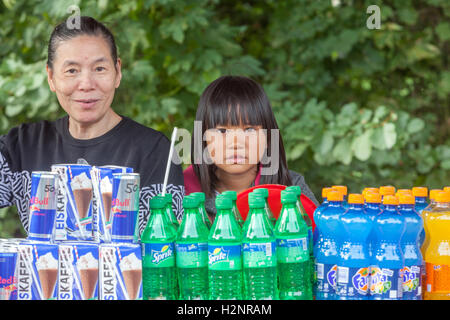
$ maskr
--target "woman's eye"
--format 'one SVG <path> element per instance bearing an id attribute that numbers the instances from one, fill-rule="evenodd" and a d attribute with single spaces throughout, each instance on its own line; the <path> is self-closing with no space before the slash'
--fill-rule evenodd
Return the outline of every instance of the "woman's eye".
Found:
<path id="1" fill-rule="evenodd" d="M 223 128 L 218 128 L 216 129 L 219 133 L 224 134 L 227 132 L 227 129 Z"/>

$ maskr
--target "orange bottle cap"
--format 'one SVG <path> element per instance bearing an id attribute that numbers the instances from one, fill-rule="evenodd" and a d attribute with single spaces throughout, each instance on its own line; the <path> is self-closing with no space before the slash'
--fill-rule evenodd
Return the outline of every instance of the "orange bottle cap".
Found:
<path id="1" fill-rule="evenodd" d="M 362 193 L 364 195 L 369 192 L 374 193 L 379 193 L 379 189 L 378 188 L 368 187 L 366 189 L 365 187 Z"/>
<path id="2" fill-rule="evenodd" d="M 429 196 L 431 200 L 436 200 L 436 196 L 438 193 L 444 191 L 440 189 L 433 189 L 431 190 L 430 191 L 430 196 Z"/>
<path id="3" fill-rule="evenodd" d="M 329 187 L 324 187 L 326 188 L 322 188 L 322 198 L 327 198 L 327 194 L 328 192 L 333 190 L 333 189 Z"/>
<path id="4" fill-rule="evenodd" d="M 365 198 L 366 202 L 371 203 L 381 203 L 381 195 L 378 193 L 367 192 L 365 195 Z"/>
<path id="5" fill-rule="evenodd" d="M 396 196 L 390 195 L 385 195 L 383 199 L 383 204 L 386 205 L 398 205 L 399 203 L 398 198 Z"/>
<path id="6" fill-rule="evenodd" d="M 401 194 L 398 196 L 399 202 L 399 204 L 415 204 L 415 199 L 413 195 L 411 194 Z"/>
<path id="7" fill-rule="evenodd" d="M 416 197 L 427 197 L 428 193 L 428 188 L 426 187 L 413 187 L 412 190 L 413 195 Z"/>
<path id="8" fill-rule="evenodd" d="M 395 187 L 391 186 L 381 186 L 379 189 L 379 193 L 383 196 L 390 195 L 395 195 Z"/>
<path id="9" fill-rule="evenodd" d="M 450 193 L 450 186 L 446 186 L 445 188 L 444 186 L 444 190 L 443 188 L 444 192 Z"/>
<path id="10" fill-rule="evenodd" d="M 364 196 L 363 198 L 362 194 L 349 194 L 348 201 L 348 203 L 355 204 L 364 204 Z"/>
<path id="11" fill-rule="evenodd" d="M 450 193 L 444 192 L 445 191 L 440 191 L 442 192 L 437 193 L 436 198 L 435 200 L 440 203 L 450 202 Z"/>
<path id="12" fill-rule="evenodd" d="M 348 189 L 347 191 L 347 186 L 337 185 L 339 186 L 332 186 L 332 188 L 340 192 L 344 195 L 347 195 Z"/>
<path id="13" fill-rule="evenodd" d="M 327 195 L 327 200 L 330 201 L 343 201 L 343 194 L 337 191 L 331 190 L 333 191 L 329 191 Z"/>

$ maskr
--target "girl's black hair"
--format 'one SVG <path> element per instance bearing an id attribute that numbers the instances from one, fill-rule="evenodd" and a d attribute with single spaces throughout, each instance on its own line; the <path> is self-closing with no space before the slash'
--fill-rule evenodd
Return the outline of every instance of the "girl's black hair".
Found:
<path id="1" fill-rule="evenodd" d="M 51 34 L 48 45 L 48 57 L 47 64 L 52 70 L 57 48 L 60 42 L 63 41 L 69 40 L 81 35 L 100 36 L 104 38 L 108 44 L 114 65 L 116 66 L 118 56 L 117 49 L 114 37 L 110 30 L 100 22 L 91 17 L 85 16 L 80 16 L 80 26 L 72 26 L 68 19 L 62 22 L 54 28 Z"/>
<path id="2" fill-rule="evenodd" d="M 200 181 L 202 190 L 208 198 L 212 196 L 217 185 L 217 178 L 215 174 L 217 167 L 213 164 L 206 164 L 203 158 L 195 159 L 203 156 L 203 151 L 207 146 L 206 141 L 202 141 L 206 130 L 221 126 L 261 125 L 263 129 L 267 129 L 267 155 L 270 159 L 270 153 L 272 141 L 271 129 L 279 129 L 268 98 L 262 86 L 253 80 L 249 78 L 241 76 L 223 76 L 210 83 L 202 94 L 199 103 L 196 115 L 196 121 L 200 121 L 202 130 L 201 134 L 194 131 L 192 146 L 200 143 L 197 139 L 201 139 L 201 150 L 199 151 L 192 147 L 191 156 L 194 171 Z M 292 185 L 287 166 L 285 151 L 281 135 L 278 135 L 279 155 L 279 163 L 278 172 L 271 175 L 261 175 L 260 184 L 273 184 Z M 259 163 L 258 166 L 270 166 L 270 163 L 266 164 Z"/>

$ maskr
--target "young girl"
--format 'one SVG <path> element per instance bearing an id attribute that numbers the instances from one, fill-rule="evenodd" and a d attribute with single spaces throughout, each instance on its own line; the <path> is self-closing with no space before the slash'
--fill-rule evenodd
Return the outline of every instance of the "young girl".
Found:
<path id="1" fill-rule="evenodd" d="M 249 78 L 238 76 L 223 76 L 212 82 L 204 91 L 199 102 L 194 129 L 191 158 L 193 164 L 184 171 L 184 178 L 186 194 L 194 192 L 204 192 L 206 196 L 205 207 L 212 221 L 216 213 L 214 202 L 217 194 L 229 190 L 240 192 L 256 185 L 265 184 L 297 185 L 301 187 L 302 193 L 318 205 L 316 198 L 307 185 L 303 176 L 288 169 L 285 152 L 281 135 L 267 96 L 262 87 L 257 83 Z"/>

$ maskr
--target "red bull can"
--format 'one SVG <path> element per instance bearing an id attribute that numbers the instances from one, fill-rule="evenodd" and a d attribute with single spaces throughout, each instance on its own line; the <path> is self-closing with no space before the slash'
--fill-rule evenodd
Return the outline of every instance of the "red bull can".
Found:
<path id="1" fill-rule="evenodd" d="M 11 243 L 4 242 L 0 244 L 0 300 L 17 300 L 17 278 L 16 274 L 17 256 L 17 246 Z"/>
<path id="2" fill-rule="evenodd" d="M 43 171 L 41 172 L 32 172 L 31 179 L 31 191 L 29 212 L 30 222 L 28 238 L 32 240 L 49 241 L 52 239 L 53 230 L 55 222 L 56 212 L 56 186 L 57 174 L 53 172 L 47 172 Z"/>
<path id="3" fill-rule="evenodd" d="M 140 177 L 138 173 L 120 173 L 116 174 L 113 174 L 112 199 L 111 216 L 112 214 L 111 242 L 137 242 L 139 237 L 138 231 L 138 227 L 139 197 Z"/>

